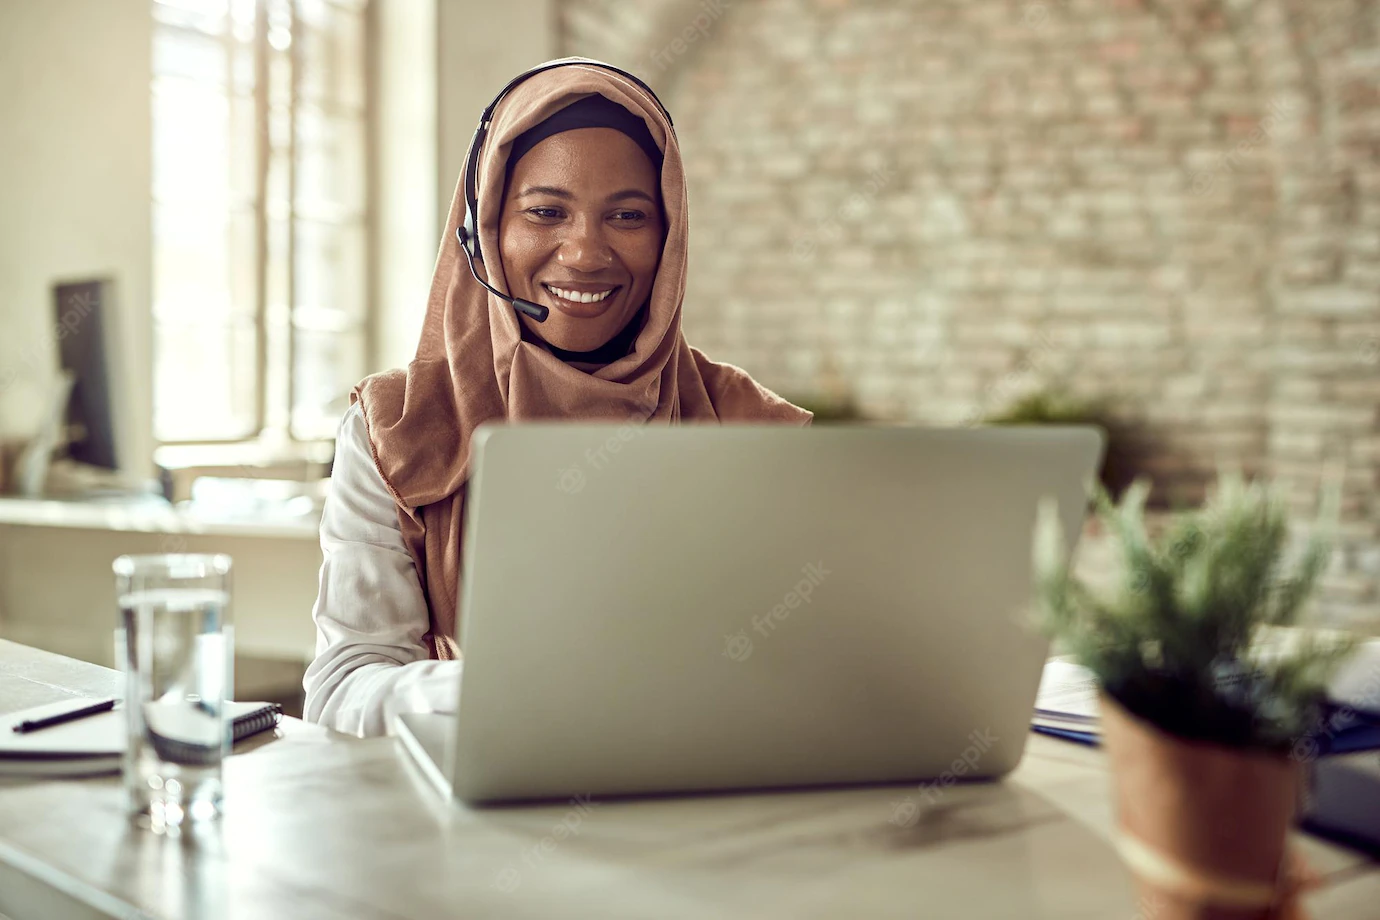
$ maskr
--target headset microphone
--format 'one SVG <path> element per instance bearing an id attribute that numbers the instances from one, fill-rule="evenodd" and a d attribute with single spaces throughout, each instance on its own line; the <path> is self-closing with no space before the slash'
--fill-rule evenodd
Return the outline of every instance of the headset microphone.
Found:
<path id="1" fill-rule="evenodd" d="M 509 303 L 519 312 L 532 318 L 537 322 L 544 322 L 549 314 L 549 307 L 505 294 L 499 291 L 479 276 L 474 264 L 469 247 L 466 244 L 466 229 L 462 226 L 458 226 L 456 232 L 458 240 L 465 255 L 471 271 L 475 279 L 492 294 Z"/>

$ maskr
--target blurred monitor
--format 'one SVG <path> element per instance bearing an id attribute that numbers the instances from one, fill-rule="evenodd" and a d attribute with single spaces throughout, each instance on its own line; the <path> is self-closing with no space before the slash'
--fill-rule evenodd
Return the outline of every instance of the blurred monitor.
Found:
<path id="1" fill-rule="evenodd" d="M 71 460 L 115 471 L 119 468 L 114 411 L 117 401 L 111 385 L 116 381 L 113 331 L 114 283 L 108 280 L 88 280 L 54 284 L 55 334 L 58 341 L 60 366 L 74 378 L 65 416 L 66 454 Z"/>

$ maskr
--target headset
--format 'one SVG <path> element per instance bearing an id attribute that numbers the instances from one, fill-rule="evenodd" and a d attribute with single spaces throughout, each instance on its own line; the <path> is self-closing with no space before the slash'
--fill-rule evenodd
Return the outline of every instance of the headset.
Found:
<path id="1" fill-rule="evenodd" d="M 475 263 L 483 261 L 478 232 L 478 212 L 476 172 L 480 156 L 496 107 L 518 85 L 536 75 L 555 68 L 577 64 L 602 68 L 626 78 L 645 91 L 656 103 L 666 120 L 674 137 L 675 131 L 671 116 L 649 85 L 638 77 L 617 67 L 588 58 L 568 57 L 533 67 L 512 79 L 483 111 L 477 128 L 470 143 L 464 173 L 465 217 L 455 232 L 474 279 L 491 293 L 512 305 L 514 309 L 538 322 L 544 322 L 550 313 L 548 307 L 500 292 L 479 276 Z"/>

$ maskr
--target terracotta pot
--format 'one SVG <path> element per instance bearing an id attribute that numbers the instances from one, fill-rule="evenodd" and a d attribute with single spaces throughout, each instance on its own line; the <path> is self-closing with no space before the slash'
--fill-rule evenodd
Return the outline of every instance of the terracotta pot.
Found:
<path id="1" fill-rule="evenodd" d="M 1101 723 L 1111 764 L 1119 835 L 1118 848 L 1136 879 L 1141 899 L 1137 916 L 1143 920 L 1262 920 L 1266 918 L 1305 917 L 1295 905 L 1286 846 L 1303 775 L 1299 763 L 1283 754 L 1274 755 L 1178 739 L 1131 715 L 1104 693 L 1101 699 Z"/>

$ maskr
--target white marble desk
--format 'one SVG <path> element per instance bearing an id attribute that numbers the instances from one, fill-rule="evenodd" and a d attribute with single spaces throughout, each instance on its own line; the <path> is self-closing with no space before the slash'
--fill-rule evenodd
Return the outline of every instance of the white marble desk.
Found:
<path id="1" fill-rule="evenodd" d="M 315 920 L 319 918 L 749 918 L 1135 918 L 1140 916 L 1129 882 L 1106 841 L 1110 820 L 1104 763 L 1099 752 L 1036 737 L 1018 771 L 1003 783 L 950 787 L 908 827 L 893 822 L 894 805 L 914 789 L 895 787 L 594 802 L 580 813 L 568 805 L 472 810 L 439 800 L 391 738 L 357 741 L 291 720 L 272 738 L 239 751 L 226 764 L 228 813 L 220 825 L 177 840 L 156 836 L 127 824 L 116 779 L 0 782 L 0 912 L 17 920 L 112 916 Z M 78 693 L 109 693 L 116 675 L 106 669 L 0 641 L 0 713 Z M 1300 845 L 1325 882 L 1308 900 L 1316 918 L 1374 918 L 1380 901 L 1380 868 L 1344 850 L 1301 837 Z"/>

